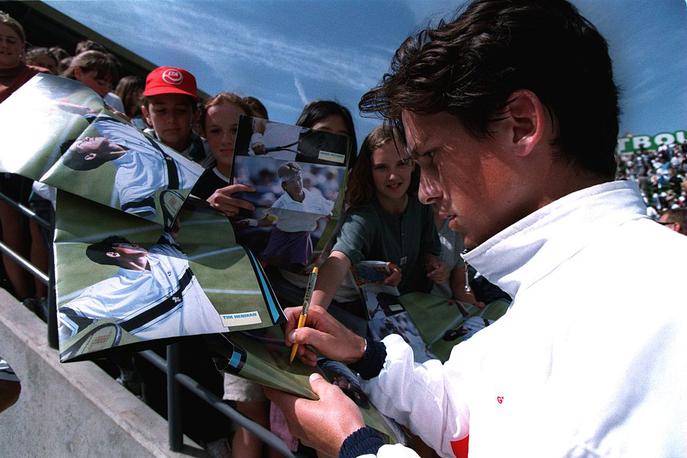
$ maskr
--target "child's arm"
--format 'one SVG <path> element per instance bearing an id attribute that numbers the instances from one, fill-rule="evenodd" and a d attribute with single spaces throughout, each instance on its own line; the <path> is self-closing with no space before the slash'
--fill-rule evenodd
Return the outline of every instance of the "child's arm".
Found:
<path id="1" fill-rule="evenodd" d="M 337 289 L 341 284 L 346 274 L 351 267 L 351 263 L 348 257 L 343 253 L 339 251 L 333 251 L 320 268 L 318 277 L 313 294 L 311 303 L 327 308 L 336 292 Z"/>

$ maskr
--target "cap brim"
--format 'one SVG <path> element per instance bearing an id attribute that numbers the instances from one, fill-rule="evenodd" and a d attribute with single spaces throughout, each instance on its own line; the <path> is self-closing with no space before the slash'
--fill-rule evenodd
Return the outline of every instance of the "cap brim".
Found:
<path id="1" fill-rule="evenodd" d="M 172 94 L 179 94 L 188 96 L 194 99 L 198 99 L 197 95 L 190 92 L 175 88 L 165 87 L 167 88 L 155 88 L 148 90 L 144 91 L 143 96 L 147 97 L 159 95 Z"/>

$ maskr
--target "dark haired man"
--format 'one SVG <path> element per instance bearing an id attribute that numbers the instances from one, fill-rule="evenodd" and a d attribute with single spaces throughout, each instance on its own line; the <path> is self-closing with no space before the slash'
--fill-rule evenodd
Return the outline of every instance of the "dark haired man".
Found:
<path id="1" fill-rule="evenodd" d="M 452 443 L 469 435 L 470 457 L 534 456 L 539 457 L 667 457 L 687 455 L 687 398 L 680 394 L 687 381 L 685 304 L 673 292 L 644 288 L 644 273 L 637 265 L 651 265 L 667 284 L 681 282 L 687 243 L 646 217 L 646 208 L 635 184 L 614 180 L 618 106 L 606 40 L 565 0 L 480 0 L 470 3 L 458 18 L 410 38 L 402 45 L 381 85 L 363 96 L 361 110 L 380 112 L 389 120 L 402 124 L 409 148 L 421 168 L 421 198 L 440 207 L 449 217 L 449 227 L 464 234 L 469 251 L 464 260 L 513 297 L 512 307 L 501 320 L 455 348 L 444 366 L 435 360 L 415 366 L 411 348 L 394 334 L 379 342 L 367 342 L 346 330 L 320 308 L 310 308 L 307 327 L 295 330 L 299 308 L 287 309 L 289 342 L 298 342 L 301 359 L 314 364 L 315 356 L 304 344 L 309 344 L 330 358 L 350 363 L 366 379 L 365 390 L 380 411 L 400 421 L 443 456 L 452 456 Z M 381 457 L 415 456 L 408 448 L 387 445 L 363 423 L 359 410 L 337 389 L 316 376 L 310 381 L 320 401 L 308 401 L 268 389 L 268 395 L 284 410 L 294 434 L 326 452 L 346 457 L 376 453 Z M 651 249 L 644 252 L 626 249 L 638 240 L 651 240 Z"/>
<path id="2" fill-rule="evenodd" d="M 86 247 L 86 255 L 91 261 L 103 265 L 113 265 L 119 267 L 116 274 L 85 289 L 73 300 L 59 308 L 59 327 L 61 339 L 67 339 L 76 334 L 93 321 L 100 319 L 113 319 L 120 326 L 131 334 L 143 339 L 153 339 L 206 333 L 227 332 L 219 315 L 206 296 L 189 266 L 187 259 L 170 236 L 166 236 L 148 250 L 122 237 L 112 236 Z"/>

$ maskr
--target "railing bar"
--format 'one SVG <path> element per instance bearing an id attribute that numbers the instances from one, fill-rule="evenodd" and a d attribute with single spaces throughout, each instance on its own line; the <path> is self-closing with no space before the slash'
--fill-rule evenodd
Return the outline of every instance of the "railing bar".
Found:
<path id="1" fill-rule="evenodd" d="M 31 264 L 29 261 L 17 254 L 10 248 L 2 242 L 0 242 L 0 251 L 12 258 L 15 261 L 22 267 L 27 270 L 40 280 L 40 281 L 46 285 L 50 284 L 48 275 L 44 273 Z"/>
<path id="2" fill-rule="evenodd" d="M 179 372 L 176 376 L 177 381 L 194 394 L 212 406 L 218 411 L 239 425 L 246 428 L 257 436 L 269 446 L 273 448 L 286 457 L 291 458 L 296 458 L 293 454 L 280 439 L 271 432 L 260 425 L 247 418 L 221 400 L 220 398 L 187 375 Z M 144 358 L 160 370 L 166 373 L 166 363 L 164 359 L 151 350 L 147 350 L 138 353 Z"/>
<path id="3" fill-rule="evenodd" d="M 169 442 L 170 450 L 175 451 L 181 451 L 183 443 L 182 414 L 180 400 L 180 390 L 176 378 L 179 368 L 179 343 L 174 343 L 166 346 L 167 364 L 166 378 L 167 384 L 167 413 Z"/>
<path id="4" fill-rule="evenodd" d="M 138 353 L 165 374 L 173 373 L 174 377 L 168 377 L 168 416 L 170 449 L 178 452 L 183 444 L 183 432 L 181 426 L 181 413 L 178 408 L 178 388 L 176 381 L 228 418 L 258 436 L 266 445 L 271 447 L 287 458 L 296 458 L 283 441 L 267 429 L 247 418 L 228 405 L 212 392 L 184 373 L 178 373 L 178 364 L 168 369 L 166 360 L 149 349 Z M 7 255 L 49 287 L 54 288 L 54 284 L 51 284 L 49 276 L 34 266 L 27 260 L 0 241 L 0 252 Z M 0 200 L 4 201 L 38 223 L 45 228 L 52 229 L 52 224 L 39 216 L 35 212 L 0 192 Z M 56 314 L 54 309 L 49 311 L 53 316 L 48 318 L 49 326 L 53 324 L 56 328 Z M 56 334 L 48 331 L 51 346 L 57 347 Z M 174 351 L 169 348 L 179 344 L 168 345 L 168 356 L 170 361 L 174 360 Z"/>
<path id="5" fill-rule="evenodd" d="M 51 223 L 39 216 L 29 208 L 15 201 L 11 198 L 4 194 L 5 193 L 0 192 L 0 199 L 21 212 L 25 215 L 34 220 L 40 225 L 46 229 L 51 229 L 52 227 Z"/>

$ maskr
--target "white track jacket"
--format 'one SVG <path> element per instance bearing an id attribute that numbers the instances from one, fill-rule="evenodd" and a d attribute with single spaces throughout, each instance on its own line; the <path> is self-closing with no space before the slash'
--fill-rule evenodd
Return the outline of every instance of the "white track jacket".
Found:
<path id="1" fill-rule="evenodd" d="M 646 218 L 646 209 L 635 183 L 616 181 L 595 186 L 564 196 L 499 233 L 464 256 L 467 262 L 513 297 L 512 306 L 503 318 L 455 348 L 444 366 L 435 360 L 415 365 L 411 350 L 398 335 L 385 337 L 387 357 L 380 375 L 366 383 L 366 390 L 379 410 L 407 425 L 442 456 L 453 456 L 449 443 L 470 434 L 469 457 L 486 458 L 513 457 L 687 457 L 687 238 Z M 377 457 L 416 456 L 405 447 L 386 445 L 379 450 Z"/>

